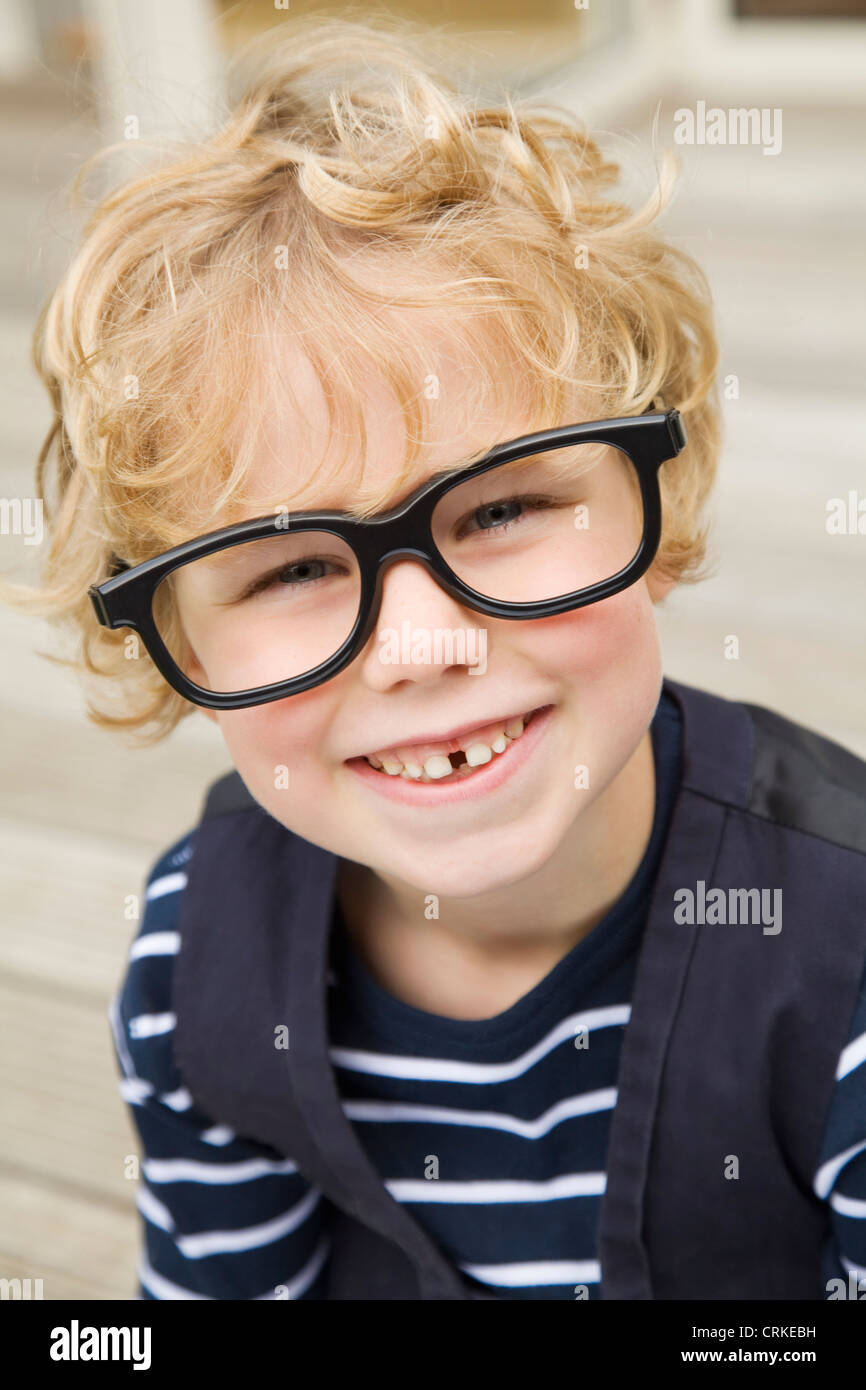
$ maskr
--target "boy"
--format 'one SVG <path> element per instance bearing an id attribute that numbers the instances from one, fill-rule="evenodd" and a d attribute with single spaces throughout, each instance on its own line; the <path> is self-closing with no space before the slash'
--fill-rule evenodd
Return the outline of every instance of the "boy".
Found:
<path id="1" fill-rule="evenodd" d="M 649 225 L 665 198 L 636 214 L 601 195 L 618 173 L 565 113 L 476 107 L 459 97 L 406 31 L 314 20 L 275 48 L 223 131 L 182 159 L 121 188 L 105 201 L 39 329 L 40 361 L 57 405 L 59 499 L 47 581 L 55 608 L 80 622 L 86 666 L 128 684 L 126 713 L 97 719 L 164 732 L 198 706 L 218 723 L 237 771 L 211 787 L 200 824 L 162 856 L 149 875 L 145 912 L 111 1016 L 122 1084 L 143 1144 L 141 1298 L 830 1298 L 866 1265 L 866 997 L 860 985 L 866 953 L 866 764 L 781 716 L 664 681 L 652 607 L 678 582 L 695 581 L 705 548 L 700 519 L 719 453 L 715 338 L 701 273 Z M 132 627 L 151 661 L 122 660 Z"/>

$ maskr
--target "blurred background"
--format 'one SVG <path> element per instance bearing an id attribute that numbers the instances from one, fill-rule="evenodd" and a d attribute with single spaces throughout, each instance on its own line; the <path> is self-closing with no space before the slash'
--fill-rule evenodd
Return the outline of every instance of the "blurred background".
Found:
<path id="1" fill-rule="evenodd" d="M 863 428 L 866 37 L 862 0 L 436 0 L 386 7 L 443 26 L 464 38 L 482 81 L 505 79 L 518 92 L 561 102 L 592 123 L 623 168 L 625 194 L 642 198 L 653 184 L 653 144 L 676 147 L 683 161 L 679 192 L 662 226 L 706 268 L 717 306 L 726 441 L 712 514 L 713 578 L 674 594 L 658 611 L 667 675 L 723 695 L 767 705 L 866 756 L 866 475 Z M 158 853 L 195 823 L 207 782 L 231 766 L 218 729 L 200 715 L 188 720 L 160 747 L 139 751 L 88 724 L 76 679 L 38 654 L 58 649 L 49 628 L 0 607 L 0 649 L 3 655 L 0 804 L 3 924 L 0 946 L 0 1049 L 7 1063 L 0 1106 L 0 1278 L 42 1278 L 44 1298 L 128 1299 L 134 1292 L 139 1233 L 134 1183 L 124 1177 L 124 1160 L 137 1146 L 118 1088 L 106 1014 L 137 925 L 123 914 Z M 100 145 L 124 139 L 125 117 L 135 112 L 144 139 L 205 131 L 225 100 L 225 61 L 254 33 L 327 6 L 277 0 L 0 0 L 0 221 L 2 228 L 0 335 L 0 491 L 5 499 L 33 498 L 35 458 L 49 419 L 47 400 L 28 360 L 35 315 L 71 254 L 82 213 L 68 208 L 68 186 L 81 160 Z M 760 143 L 675 145 L 676 111 L 713 107 L 778 111 L 774 153 Z M 33 576 L 39 556 L 10 523 L 7 507 L 0 536 L 0 569 L 11 578 Z M 843 519 L 838 534 L 827 529 L 834 508 Z M 367 16 L 362 4 L 338 12 Z"/>

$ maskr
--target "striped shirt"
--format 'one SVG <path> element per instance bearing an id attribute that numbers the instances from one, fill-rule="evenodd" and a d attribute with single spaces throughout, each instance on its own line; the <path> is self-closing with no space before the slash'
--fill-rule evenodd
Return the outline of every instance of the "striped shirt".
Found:
<path id="1" fill-rule="evenodd" d="M 619 1058 L 650 895 L 679 782 L 680 736 L 677 706 L 664 695 L 651 728 L 656 772 L 656 811 L 650 843 L 630 885 L 605 918 L 520 1000 L 492 1019 L 456 1020 L 418 1010 L 385 991 L 355 952 L 336 905 L 331 936 L 328 1017 L 330 1056 L 345 1112 L 393 1198 L 406 1206 L 464 1275 L 504 1299 L 596 1299 L 602 1295 L 597 1236 L 611 1114 L 616 1103 Z M 193 830 L 157 860 L 148 878 L 143 919 L 130 951 L 127 971 L 109 1011 L 124 1096 L 141 1143 L 139 1298 L 148 1299 L 320 1299 L 326 1296 L 329 1203 L 285 1155 L 235 1133 L 199 1108 L 184 1086 L 173 1056 L 172 975 L 180 940 L 176 922 L 196 837 Z M 827 1204 L 828 1226 L 820 1279 L 866 1277 L 866 978 L 838 1065 L 813 1191 Z"/>

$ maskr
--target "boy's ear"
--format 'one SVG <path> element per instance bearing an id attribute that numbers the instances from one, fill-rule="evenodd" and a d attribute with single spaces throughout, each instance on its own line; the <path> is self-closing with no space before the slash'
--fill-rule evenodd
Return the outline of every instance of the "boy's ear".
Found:
<path id="1" fill-rule="evenodd" d="M 652 601 L 655 605 L 666 597 L 677 585 L 677 581 L 658 570 L 655 566 L 651 566 L 646 576 L 647 587 Z"/>

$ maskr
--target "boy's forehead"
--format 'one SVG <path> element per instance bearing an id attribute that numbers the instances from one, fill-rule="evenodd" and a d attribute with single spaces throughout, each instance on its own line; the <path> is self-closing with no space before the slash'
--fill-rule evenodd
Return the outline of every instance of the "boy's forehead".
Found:
<path id="1" fill-rule="evenodd" d="M 394 504 L 433 473 L 471 461 L 496 444 L 542 427 L 526 407 L 508 399 L 509 392 L 476 391 L 471 354 L 445 337 L 439 342 L 430 341 L 430 375 L 418 385 L 421 437 L 409 474 L 404 477 L 407 440 L 402 408 L 383 376 L 371 373 L 357 392 L 367 438 L 345 438 L 336 433 L 316 370 L 298 345 L 283 339 L 278 349 L 278 368 L 267 373 L 259 410 L 243 409 L 236 419 L 230 441 L 233 453 L 242 440 L 249 453 L 248 491 L 256 499 L 248 515 L 264 514 L 282 504 L 292 510 L 348 510 L 370 496 L 387 497 L 383 505 Z M 434 380 L 436 393 L 426 394 L 425 386 Z"/>

